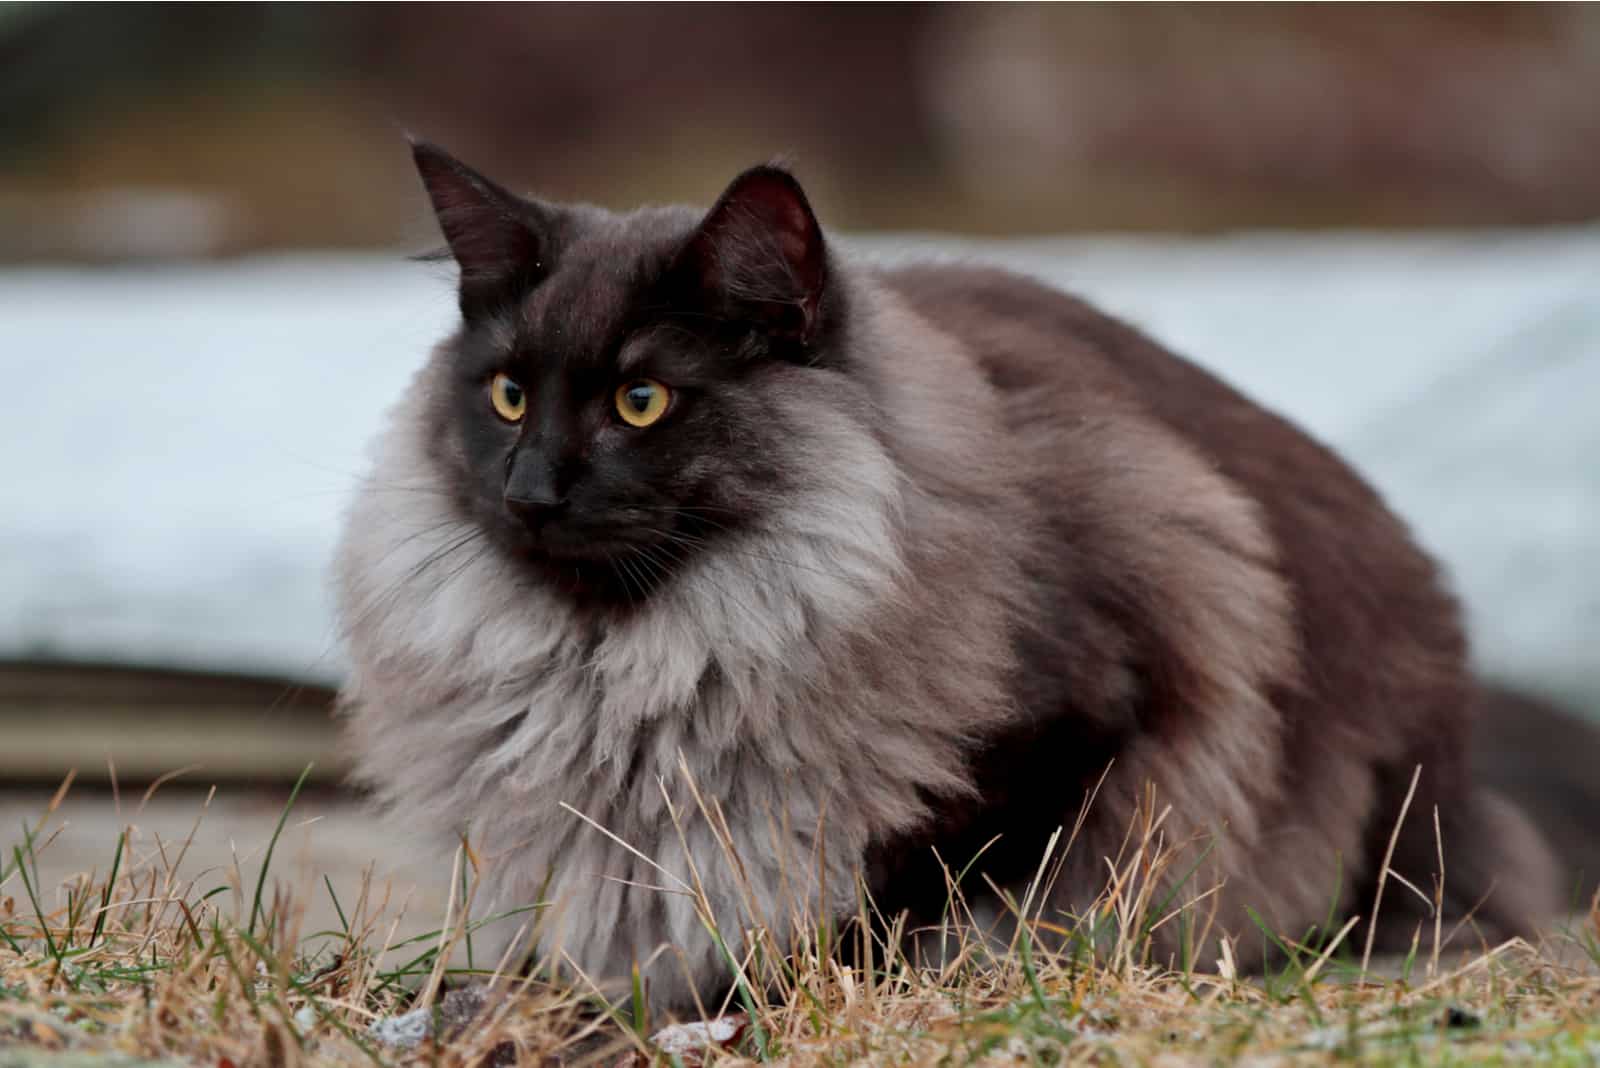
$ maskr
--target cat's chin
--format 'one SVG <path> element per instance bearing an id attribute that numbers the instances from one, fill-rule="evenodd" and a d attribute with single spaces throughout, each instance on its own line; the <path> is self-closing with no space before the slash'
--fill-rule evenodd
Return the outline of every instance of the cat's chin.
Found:
<path id="1" fill-rule="evenodd" d="M 579 601 L 624 607 L 638 605 L 670 579 L 671 569 L 667 561 L 644 551 L 637 543 L 589 540 L 580 546 L 551 546 L 523 543 L 513 549 L 513 555 L 543 584 Z"/>

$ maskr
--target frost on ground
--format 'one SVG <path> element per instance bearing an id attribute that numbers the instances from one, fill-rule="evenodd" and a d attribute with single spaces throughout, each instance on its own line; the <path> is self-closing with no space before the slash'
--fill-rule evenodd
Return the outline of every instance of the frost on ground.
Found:
<path id="1" fill-rule="evenodd" d="M 450 272 L 392 257 L 303 255 L 196 267 L 0 270 L 0 348 L 9 387 L 0 394 L 0 657 L 84 658 L 265 672 L 325 681 L 340 675 L 324 575 L 343 505 L 363 467 L 363 446 L 453 313 Z M 1051 240 L 977 244 L 928 237 L 858 240 L 876 254 L 932 253 L 1012 265 L 1090 297 L 1293 418 L 1355 460 L 1449 567 L 1468 607 L 1482 665 L 1498 676 L 1600 703 L 1600 567 L 1600 321 L 1600 229 L 1439 236 L 1240 236 L 1218 239 Z"/>

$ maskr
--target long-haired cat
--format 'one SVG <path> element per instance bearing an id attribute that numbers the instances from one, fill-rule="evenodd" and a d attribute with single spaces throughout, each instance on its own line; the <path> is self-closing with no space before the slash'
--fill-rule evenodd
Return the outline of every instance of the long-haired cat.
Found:
<path id="1" fill-rule="evenodd" d="M 1530 931 L 1560 903 L 1556 864 L 1519 812 L 1470 780 L 1466 759 L 1476 696 L 1457 611 L 1434 566 L 1370 488 L 1329 451 L 1220 381 L 1076 299 L 1002 271 L 944 264 L 878 269 L 837 252 L 790 173 L 760 166 L 739 175 L 707 213 L 677 206 L 622 213 L 521 199 L 429 144 L 413 155 L 460 273 L 460 326 L 437 348 L 391 416 L 337 554 L 338 593 L 353 667 L 341 702 L 360 779 L 410 825 L 449 835 L 466 828 L 487 866 L 480 912 L 547 903 L 535 934 L 541 951 L 606 984 L 641 966 L 656 1005 L 684 1010 L 725 986 L 728 966 L 707 925 L 734 947 L 747 926 L 855 914 L 859 877 L 880 909 L 936 922 L 948 895 L 939 860 L 1021 897 L 1055 829 L 1087 814 L 1042 903 L 1048 916 L 1083 908 L 1101 891 L 1137 808 L 1154 797 L 1169 846 L 1204 840 L 1205 960 L 1226 934 L 1241 965 L 1261 960 L 1246 908 L 1295 937 L 1339 907 L 1362 912 L 1419 768 L 1393 867 L 1426 893 L 1436 888 L 1436 811 L 1446 860 L 1444 906 L 1492 940 Z M 1156 954 L 1173 958 L 1189 925 L 1157 929 Z M 1395 918 L 1413 895 L 1397 890 L 1384 906 Z"/>

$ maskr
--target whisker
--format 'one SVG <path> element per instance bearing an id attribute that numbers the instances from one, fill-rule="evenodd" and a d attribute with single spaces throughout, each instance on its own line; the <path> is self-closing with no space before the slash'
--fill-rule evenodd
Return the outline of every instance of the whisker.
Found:
<path id="1" fill-rule="evenodd" d="M 431 568 L 480 539 L 486 539 L 482 531 L 472 524 L 466 524 L 469 528 L 466 532 L 443 546 L 432 551 L 410 568 L 381 595 L 375 598 L 350 626 L 352 630 L 362 625 L 375 614 L 389 610 L 395 602 Z M 462 569 L 458 568 L 439 582 L 434 583 L 424 595 L 424 603 L 439 593 Z M 472 556 L 463 567 L 468 566 L 482 556 L 482 551 Z"/>
<path id="2" fill-rule="evenodd" d="M 696 581 L 704 582 L 723 595 L 725 603 L 742 613 L 747 624 L 763 632 L 776 643 L 782 637 L 763 616 L 737 597 L 722 584 L 704 573 L 696 577 Z M 639 554 L 665 572 L 660 556 L 666 556 L 667 562 L 679 567 L 684 566 L 684 558 L 676 554 L 666 545 L 643 547 Z"/>
<path id="3" fill-rule="evenodd" d="M 714 551 L 730 553 L 752 559 L 774 563 L 815 574 L 848 582 L 855 581 L 855 577 L 841 570 L 830 570 L 803 563 L 789 558 L 763 553 L 736 545 L 722 544 L 715 546 Z M 709 540 L 686 532 L 652 527 L 646 528 L 649 533 L 688 548 L 704 548 L 712 544 Z"/>

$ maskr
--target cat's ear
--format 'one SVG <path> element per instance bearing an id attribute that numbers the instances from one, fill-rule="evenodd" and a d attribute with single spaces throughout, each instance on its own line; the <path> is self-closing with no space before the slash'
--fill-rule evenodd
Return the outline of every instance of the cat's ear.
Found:
<path id="1" fill-rule="evenodd" d="M 517 287 L 532 284 L 543 274 L 548 251 L 544 235 L 549 226 L 548 209 L 532 201 L 516 196 L 436 146 L 414 139 L 411 144 L 415 166 L 431 201 L 439 225 L 459 269 L 461 310 L 468 318 L 513 295 Z"/>
<path id="2" fill-rule="evenodd" d="M 817 327 L 826 278 L 826 252 L 821 228 L 798 181 L 785 170 L 772 166 L 758 166 L 743 173 L 730 184 L 687 243 L 678 266 L 720 314 L 742 319 L 778 337 L 804 342 L 811 339 Z"/>

